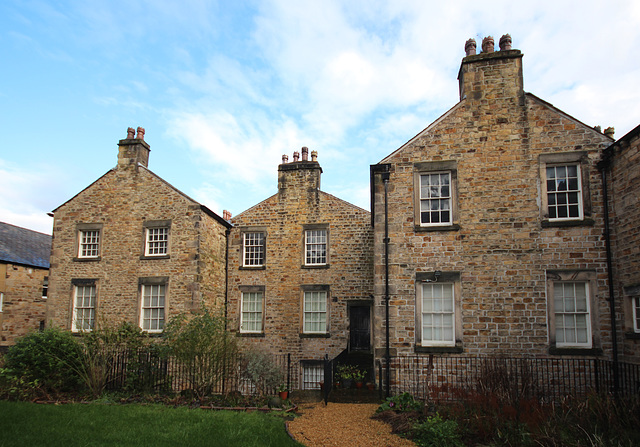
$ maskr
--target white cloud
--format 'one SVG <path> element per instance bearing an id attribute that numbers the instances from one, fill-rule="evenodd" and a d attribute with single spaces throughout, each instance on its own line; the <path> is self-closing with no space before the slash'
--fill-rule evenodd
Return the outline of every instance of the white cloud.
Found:
<path id="1" fill-rule="evenodd" d="M 18 168 L 0 160 L 0 220 L 10 224 L 46 233 L 51 234 L 53 222 L 44 210 L 50 211 L 57 205 L 54 198 L 59 190 L 56 186 L 56 175 L 49 171 L 45 167 Z"/>

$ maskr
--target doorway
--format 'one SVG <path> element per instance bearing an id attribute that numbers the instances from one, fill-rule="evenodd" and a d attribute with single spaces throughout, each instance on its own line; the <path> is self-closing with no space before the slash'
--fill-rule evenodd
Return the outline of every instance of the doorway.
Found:
<path id="1" fill-rule="evenodd" d="M 364 305 L 353 305 L 349 307 L 349 325 L 350 331 L 349 346 L 351 351 L 371 351 L 371 334 L 370 323 L 371 319 L 370 312 L 371 307 Z"/>

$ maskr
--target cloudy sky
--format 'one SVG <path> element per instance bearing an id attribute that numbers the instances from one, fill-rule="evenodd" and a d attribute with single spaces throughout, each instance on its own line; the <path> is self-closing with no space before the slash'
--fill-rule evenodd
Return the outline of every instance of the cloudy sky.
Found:
<path id="1" fill-rule="evenodd" d="M 0 220 L 50 234 L 53 220 L 46 215 L 116 165 L 118 140 L 125 138 L 127 127 L 145 127 L 145 139 L 151 146 L 150 169 L 196 200 L 220 214 L 224 208 L 236 214 L 277 192 L 277 166 L 282 158 L 305 146 L 318 151 L 323 172 L 322 189 L 368 210 L 368 166 L 378 162 L 458 102 L 457 74 L 467 38 L 496 37 L 510 32 L 514 48 L 523 51 L 525 89 L 589 125 L 614 126 L 618 138 L 640 124 L 640 57 L 640 2 L 635 0 L 517 1 L 342 0 L 177 1 L 147 0 L 2 0 L 0 8 L 0 130 L 4 141 L 0 153 Z"/>

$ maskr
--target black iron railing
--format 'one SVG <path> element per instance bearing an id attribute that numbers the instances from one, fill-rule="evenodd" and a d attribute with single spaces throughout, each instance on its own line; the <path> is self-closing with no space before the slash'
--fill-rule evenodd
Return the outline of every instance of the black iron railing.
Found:
<path id="1" fill-rule="evenodd" d="M 408 356 L 392 357 L 390 361 L 390 394 L 395 395 L 407 392 L 418 398 L 435 402 L 456 400 L 469 393 L 496 393 L 512 399 L 535 399 L 541 402 L 558 400 L 567 396 L 582 396 L 592 393 L 613 393 L 623 396 L 638 396 L 640 392 L 640 364 L 618 363 L 620 380 L 619 389 L 614 390 L 613 369 L 613 361 L 591 358 L 524 358 L 441 356 L 432 355 L 424 356 L 412 355 Z M 381 359 L 379 371 L 382 376 L 386 371 L 384 359 Z M 379 383 L 387 383 L 386 376 Z"/>

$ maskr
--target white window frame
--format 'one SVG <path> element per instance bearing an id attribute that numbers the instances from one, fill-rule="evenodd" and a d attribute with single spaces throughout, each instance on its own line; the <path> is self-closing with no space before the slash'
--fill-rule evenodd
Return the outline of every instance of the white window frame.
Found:
<path id="1" fill-rule="evenodd" d="M 145 256 L 149 257 L 164 256 L 169 255 L 169 238 L 170 230 L 168 226 L 162 226 L 158 227 L 147 227 L 145 230 Z"/>
<path id="2" fill-rule="evenodd" d="M 49 283 L 48 276 L 45 276 L 43 280 L 42 289 L 42 299 L 45 300 L 48 298 L 48 293 Z"/>
<path id="3" fill-rule="evenodd" d="M 162 333 L 166 319 L 167 287 L 167 283 L 150 284 L 142 283 L 140 291 L 141 295 L 140 320 L 139 325 L 142 330 L 149 333 Z"/>
<path id="4" fill-rule="evenodd" d="M 556 347 L 561 348 L 569 348 L 573 347 L 582 348 L 592 348 L 591 314 L 590 293 L 590 285 L 588 281 L 555 281 L 553 285 L 553 290 L 555 330 L 555 339 Z M 578 298 L 579 298 L 575 292 L 579 288 L 584 288 L 584 307 L 579 307 Z M 584 330 L 585 336 L 583 341 L 579 341 L 578 333 L 580 329 Z M 559 287 L 562 286 L 562 296 L 558 298 Z M 567 340 L 567 335 L 572 336 L 574 340 Z M 572 288 L 575 294 L 570 294 Z M 562 338 L 559 334 L 563 334 Z"/>
<path id="5" fill-rule="evenodd" d="M 420 316 L 421 346 L 442 346 L 451 347 L 455 346 L 456 340 L 456 301 L 455 284 L 452 282 L 421 282 L 420 287 Z M 426 333 L 431 328 L 432 334 L 430 338 L 425 337 Z M 441 336 L 435 337 L 432 333 L 438 330 Z M 444 335 L 445 330 L 449 332 L 448 337 Z"/>
<path id="6" fill-rule="evenodd" d="M 640 296 L 637 296 L 632 298 L 633 316 L 634 326 L 634 332 L 636 333 L 640 333 Z"/>
<path id="7" fill-rule="evenodd" d="M 74 284 L 72 323 L 71 327 L 73 332 L 89 332 L 93 330 L 95 326 L 96 303 L 97 295 L 97 289 L 95 284 Z"/>
<path id="8" fill-rule="evenodd" d="M 304 254 L 304 266 L 323 266 L 328 264 L 328 230 L 323 228 L 317 228 L 315 229 L 306 229 L 304 232 L 305 249 Z"/>
<path id="9" fill-rule="evenodd" d="M 303 293 L 302 332 L 305 334 L 324 334 L 328 333 L 329 308 L 328 301 L 328 291 L 324 290 L 305 290 Z"/>
<path id="10" fill-rule="evenodd" d="M 568 221 L 584 219 L 583 193 L 582 182 L 582 175 L 580 163 L 574 163 L 554 164 L 548 163 L 545 168 L 545 186 L 547 197 L 547 213 L 550 222 Z M 577 208 L 577 215 L 569 216 L 571 208 Z M 560 210 L 567 210 L 567 216 L 560 216 Z M 569 169 L 575 169 L 575 175 L 569 175 Z M 570 200 L 571 196 L 575 196 L 574 200 Z M 553 176 L 550 175 L 550 171 L 553 171 Z"/>
<path id="11" fill-rule="evenodd" d="M 243 241 L 242 258 L 242 267 L 261 267 L 265 265 L 265 233 L 261 231 L 249 231 L 242 234 Z"/>
<path id="12" fill-rule="evenodd" d="M 419 209 L 418 211 L 420 226 L 447 226 L 453 224 L 453 176 L 451 171 L 435 171 L 431 172 L 423 172 L 419 173 Z M 429 213 L 430 216 L 436 213 L 440 218 L 437 222 L 431 221 L 427 222 L 423 221 L 423 213 Z M 428 188 L 423 187 L 423 182 L 427 176 L 430 180 Z M 431 179 L 438 179 L 437 184 L 431 185 Z M 446 220 L 441 218 L 445 212 L 449 215 Z M 446 184 L 440 181 L 446 178 Z M 438 205 L 435 209 L 433 207 L 434 203 Z"/>
<path id="13" fill-rule="evenodd" d="M 319 382 L 324 382 L 324 364 L 320 362 L 304 362 L 302 365 L 302 390 L 319 390 L 320 388 Z"/>
<path id="14" fill-rule="evenodd" d="M 4 293 L 2 292 L 0 292 L 0 313 L 4 312 L 3 311 L 4 297 Z"/>
<path id="15" fill-rule="evenodd" d="M 80 229 L 78 232 L 78 258 L 85 259 L 98 258 L 100 255 L 101 229 Z"/>
<path id="16" fill-rule="evenodd" d="M 240 317 L 240 333 L 263 333 L 264 329 L 264 295 L 263 291 L 243 291 L 241 294 Z"/>

